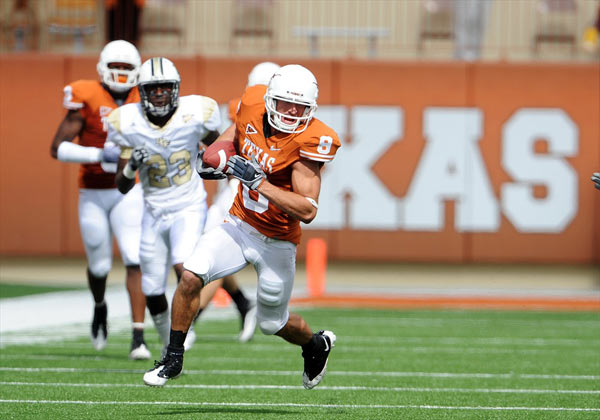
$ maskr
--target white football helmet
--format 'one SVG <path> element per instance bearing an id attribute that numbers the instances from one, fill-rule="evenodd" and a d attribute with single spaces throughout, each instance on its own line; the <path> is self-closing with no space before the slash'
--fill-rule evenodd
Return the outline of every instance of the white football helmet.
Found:
<path id="1" fill-rule="evenodd" d="M 97 70 L 103 83 L 111 90 L 117 92 L 125 92 L 131 89 L 137 85 L 139 69 L 141 64 L 141 59 L 138 51 L 134 45 L 124 40 L 116 40 L 108 43 L 102 50 L 97 66 Z M 133 66 L 133 70 L 110 69 L 108 65 L 112 63 L 125 63 Z"/>
<path id="2" fill-rule="evenodd" d="M 160 117 L 168 114 L 178 106 L 180 76 L 175 66 L 169 59 L 162 57 L 153 57 L 142 64 L 140 71 L 138 87 L 142 106 L 145 112 L 154 116 Z M 151 86 L 165 83 L 173 83 L 170 100 L 166 105 L 158 107 L 151 102 L 149 95 Z"/>
<path id="3" fill-rule="evenodd" d="M 263 62 L 256 65 L 251 71 L 248 76 L 248 82 L 247 86 L 249 87 L 257 85 L 268 85 L 270 80 L 273 75 L 280 67 L 279 65 L 271 62 Z"/>
<path id="4" fill-rule="evenodd" d="M 303 66 L 294 64 L 281 67 L 273 76 L 270 81 L 264 98 L 269 124 L 274 128 L 282 132 L 289 133 L 299 133 L 304 131 L 313 117 L 317 107 L 318 88 L 316 79 L 312 73 Z M 302 116 L 296 117 L 285 115 L 277 111 L 276 106 L 278 100 L 294 103 L 307 106 Z M 291 125 L 282 121 L 282 117 L 295 120 Z"/>

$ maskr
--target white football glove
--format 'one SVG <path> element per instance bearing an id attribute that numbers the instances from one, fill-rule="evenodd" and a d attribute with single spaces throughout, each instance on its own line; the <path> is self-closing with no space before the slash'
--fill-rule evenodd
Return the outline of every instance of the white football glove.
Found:
<path id="1" fill-rule="evenodd" d="M 129 164 L 132 170 L 137 170 L 143 164 L 147 162 L 150 156 L 149 152 L 144 146 L 140 145 L 135 147 L 132 152 L 131 156 L 129 160 Z"/>
<path id="2" fill-rule="evenodd" d="M 234 155 L 229 158 L 227 164 L 227 173 L 240 180 L 245 185 L 252 190 L 256 190 L 262 183 L 266 176 L 264 172 L 258 163 L 254 155 L 252 157 L 250 161 L 239 155 Z"/>

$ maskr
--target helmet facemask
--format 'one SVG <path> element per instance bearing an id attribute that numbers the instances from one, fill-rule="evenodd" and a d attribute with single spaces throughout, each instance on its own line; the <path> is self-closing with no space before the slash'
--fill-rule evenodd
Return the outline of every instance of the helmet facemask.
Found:
<path id="1" fill-rule="evenodd" d="M 317 109 L 318 88 L 316 80 L 313 74 L 307 69 L 299 65 L 287 65 L 282 67 L 274 74 L 269 83 L 264 99 L 269 124 L 276 130 L 286 133 L 300 133 L 305 130 L 313 117 Z M 282 101 L 306 106 L 301 116 L 294 116 L 283 113 L 277 110 L 277 105 L 278 101 Z M 293 123 L 285 122 L 284 119 L 293 120 Z"/>
<path id="2" fill-rule="evenodd" d="M 285 133 L 300 133 L 306 130 L 309 122 L 312 119 L 317 108 L 316 104 L 312 105 L 308 103 L 276 96 L 267 96 L 265 99 L 265 104 L 267 111 L 269 124 L 274 128 Z M 305 106 L 303 115 L 299 116 L 294 116 L 282 113 L 277 110 L 277 101 L 282 101 L 299 104 Z M 293 123 L 285 123 L 282 118 L 293 120 L 296 121 Z"/>
<path id="3" fill-rule="evenodd" d="M 179 95 L 179 82 L 175 81 L 159 81 L 161 82 L 141 83 L 138 85 L 142 106 L 145 112 L 153 116 L 160 117 L 167 115 L 175 109 L 177 108 Z M 158 85 L 170 85 L 171 92 L 162 94 L 169 95 L 169 98 L 164 105 L 160 106 L 155 105 L 152 101 L 152 90 Z"/>
<path id="4" fill-rule="evenodd" d="M 141 67 L 138 87 L 140 95 L 142 107 L 147 114 L 157 117 L 163 117 L 174 111 L 178 107 L 180 77 L 176 68 L 171 61 L 163 57 L 155 57 L 145 61 Z M 168 86 L 171 87 L 170 98 L 164 105 L 157 106 L 151 100 L 151 91 L 158 85 Z"/>
<path id="5" fill-rule="evenodd" d="M 120 40 L 109 42 L 100 53 L 100 59 L 97 65 L 97 70 L 100 76 L 101 80 L 111 91 L 121 93 L 126 92 L 133 88 L 137 85 L 141 60 L 138 52 L 134 45 L 126 41 Z M 111 68 L 119 64 L 124 64 L 128 66 L 128 69 Z"/>

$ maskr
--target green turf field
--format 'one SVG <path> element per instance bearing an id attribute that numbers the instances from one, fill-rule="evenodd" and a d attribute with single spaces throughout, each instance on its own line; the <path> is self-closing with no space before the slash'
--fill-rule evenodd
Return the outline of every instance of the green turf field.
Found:
<path id="1" fill-rule="evenodd" d="M 30 295 L 37 294 L 48 293 L 60 291 L 77 290 L 82 288 L 70 287 L 50 286 L 30 285 L 18 284 L 0 283 L 0 298 L 6 298 Z"/>
<path id="2" fill-rule="evenodd" d="M 142 375 L 152 362 L 134 362 L 127 359 L 130 336 L 124 333 L 109 335 L 109 344 L 103 352 L 94 352 L 87 338 L 43 344 L 2 347 L 0 354 L 0 419 L 135 419 L 139 418 L 274 419 L 549 419 L 600 419 L 600 313 L 551 313 L 547 312 L 312 309 L 300 309 L 301 313 L 314 329 L 332 329 L 339 338 L 330 358 L 328 374 L 318 387 L 309 391 L 302 389 L 300 349 L 276 337 L 267 337 L 258 332 L 253 341 L 244 345 L 237 342 L 238 320 L 202 320 L 197 327 L 199 336 L 195 347 L 185 355 L 184 374 L 161 389 L 143 386 Z M 154 355 L 159 351 L 158 337 L 149 326 L 146 336 Z"/>

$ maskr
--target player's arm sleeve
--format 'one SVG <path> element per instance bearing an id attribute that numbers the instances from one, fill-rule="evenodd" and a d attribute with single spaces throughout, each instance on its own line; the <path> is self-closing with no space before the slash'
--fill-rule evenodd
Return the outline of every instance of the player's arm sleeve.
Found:
<path id="1" fill-rule="evenodd" d="M 107 135 L 106 142 L 113 143 L 121 147 L 121 159 L 126 157 L 123 157 L 123 153 L 126 149 L 130 149 L 130 154 L 133 147 L 128 138 L 123 134 L 122 127 L 122 113 L 120 108 L 117 108 L 110 113 L 106 120 L 107 126 Z M 126 159 L 130 158 L 128 155 Z"/>
<path id="2" fill-rule="evenodd" d="M 221 117 L 219 107 L 216 101 L 211 98 L 203 97 L 203 106 L 202 108 L 203 112 L 202 119 L 204 123 L 205 128 L 209 131 L 218 131 L 221 125 Z"/>
<path id="3" fill-rule="evenodd" d="M 300 146 L 299 154 L 301 158 L 324 163 L 331 162 L 334 158 L 341 144 L 337 134 L 331 130 L 324 130 L 322 133 L 316 132 L 309 136 Z"/>
<path id="4" fill-rule="evenodd" d="M 72 110 L 79 110 L 84 108 L 85 103 L 85 99 L 82 94 L 80 86 L 76 82 L 63 87 L 63 105 L 65 109 Z"/>

